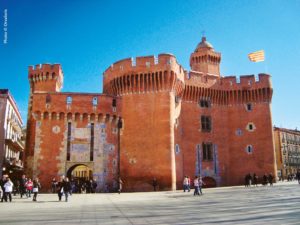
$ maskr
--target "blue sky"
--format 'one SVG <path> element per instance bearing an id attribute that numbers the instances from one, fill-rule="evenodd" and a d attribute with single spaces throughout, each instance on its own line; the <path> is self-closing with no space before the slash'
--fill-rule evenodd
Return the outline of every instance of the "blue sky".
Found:
<path id="1" fill-rule="evenodd" d="M 153 0 L 149 1 L 69 0 L 56 0 L 40 1 L 26 0 L 22 1 L 14 0 L 1 0 L 0 5 L 1 14 L 0 47 L 0 66 L 1 70 L 0 87 L 10 89 L 19 106 L 24 122 L 26 118 L 29 90 L 29 84 L 27 78 L 27 66 L 42 63 L 61 63 L 64 71 L 64 86 L 63 91 L 84 92 L 102 92 L 102 74 L 107 67 L 114 62 L 123 58 L 146 55 L 155 55 L 166 52 L 175 54 L 179 63 L 189 70 L 189 57 L 201 39 L 203 29 L 208 41 L 213 44 L 215 50 L 222 53 L 221 71 L 222 75 L 238 75 L 257 74 L 261 72 L 269 72 L 272 76 L 274 92 L 272 103 L 273 125 L 300 130 L 300 107 L 298 98 L 300 91 L 300 1 L 287 0 L 251 1 L 176 0 L 170 1 Z M 264 49 L 266 53 L 266 61 L 262 63 L 251 63 L 247 58 L 248 52 Z M 3 45 L 3 14 L 5 8 L 8 13 L 8 43 Z"/>

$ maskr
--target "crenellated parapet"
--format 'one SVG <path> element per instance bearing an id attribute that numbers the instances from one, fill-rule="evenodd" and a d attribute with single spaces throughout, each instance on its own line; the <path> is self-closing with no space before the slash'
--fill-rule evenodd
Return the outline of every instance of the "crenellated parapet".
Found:
<path id="1" fill-rule="evenodd" d="M 188 101 L 197 102 L 202 99 L 206 99 L 211 101 L 212 103 L 224 105 L 229 104 L 240 104 L 248 102 L 270 102 L 272 98 L 273 91 L 271 82 L 270 75 L 266 74 L 258 74 L 258 80 L 256 80 L 254 75 L 240 76 L 238 81 L 237 77 L 233 76 L 218 78 L 220 79 L 209 80 L 203 76 L 194 77 L 194 82 L 190 81 L 186 81 L 185 90 L 184 89 L 183 100 Z"/>
<path id="2" fill-rule="evenodd" d="M 175 91 L 176 95 L 180 95 L 183 91 L 184 87 L 184 71 L 181 65 L 177 63 L 176 57 L 170 54 L 161 54 L 157 56 L 159 57 L 151 56 L 140 57 L 123 59 L 111 65 L 104 73 L 104 93 L 115 95 L 122 95 L 132 93 L 141 93 L 163 91 Z"/>
<path id="3" fill-rule="evenodd" d="M 60 64 L 39 64 L 34 67 L 35 66 L 29 66 L 28 71 L 28 78 L 30 83 L 34 93 L 36 91 L 55 92 L 59 92 L 61 89 L 63 85 L 63 72 Z"/>

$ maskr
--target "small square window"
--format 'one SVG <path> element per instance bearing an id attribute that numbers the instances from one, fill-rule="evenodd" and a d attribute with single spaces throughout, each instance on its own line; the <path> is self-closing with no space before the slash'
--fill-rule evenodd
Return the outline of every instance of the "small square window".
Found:
<path id="1" fill-rule="evenodd" d="M 252 111 L 252 105 L 253 104 L 249 103 L 245 105 L 247 106 L 246 107 L 247 111 Z"/>

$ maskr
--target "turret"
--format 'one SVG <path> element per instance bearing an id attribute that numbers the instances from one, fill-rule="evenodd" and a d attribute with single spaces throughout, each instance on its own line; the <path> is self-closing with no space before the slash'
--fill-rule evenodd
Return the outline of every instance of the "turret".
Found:
<path id="1" fill-rule="evenodd" d="M 60 64 L 44 64 L 40 65 L 40 64 L 33 67 L 34 66 L 29 66 L 28 75 L 32 93 L 37 92 L 60 92 L 61 89 L 63 85 L 63 74 L 62 69 Z"/>
<path id="2" fill-rule="evenodd" d="M 204 74 L 213 75 L 219 77 L 220 75 L 220 69 L 219 67 L 221 59 L 221 54 L 217 52 L 215 52 L 213 47 L 207 40 L 206 42 L 206 37 L 202 37 L 201 41 L 197 46 L 194 52 L 191 54 L 190 59 L 190 66 L 192 71 L 202 72 Z"/>

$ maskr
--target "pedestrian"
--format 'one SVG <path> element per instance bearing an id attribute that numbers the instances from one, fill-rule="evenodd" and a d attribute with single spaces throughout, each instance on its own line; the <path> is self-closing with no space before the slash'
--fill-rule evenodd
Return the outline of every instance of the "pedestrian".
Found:
<path id="1" fill-rule="evenodd" d="M 194 183 L 194 197 L 196 195 L 200 195 L 199 190 L 199 181 L 198 176 L 195 176 Z"/>
<path id="2" fill-rule="evenodd" d="M 26 176 L 27 175 L 23 174 L 20 180 L 20 195 L 22 199 L 23 195 L 26 195 L 26 197 L 28 197 L 27 194 L 26 184 L 27 180 Z"/>
<path id="3" fill-rule="evenodd" d="M 263 177 L 262 185 L 264 186 L 268 184 L 268 178 L 266 174 L 264 174 Z"/>
<path id="4" fill-rule="evenodd" d="M 96 190 L 98 185 L 96 179 L 93 179 L 92 184 L 93 193 L 96 193 Z"/>
<path id="5" fill-rule="evenodd" d="M 40 182 L 39 182 L 38 178 L 35 178 L 33 181 L 33 190 L 32 188 L 33 196 L 33 201 L 37 201 L 37 197 L 38 193 L 41 188 Z"/>
<path id="6" fill-rule="evenodd" d="M 271 172 L 268 177 L 268 180 L 270 184 L 270 186 L 273 186 L 273 178 L 274 178 Z"/>
<path id="7" fill-rule="evenodd" d="M 29 178 L 25 184 L 26 189 L 28 197 L 30 198 L 31 196 L 32 191 L 33 187 L 33 183 L 31 179 Z"/>
<path id="8" fill-rule="evenodd" d="M 122 190 L 123 182 L 121 178 L 119 177 L 118 183 L 119 185 L 118 193 L 120 194 Z"/>
<path id="9" fill-rule="evenodd" d="M 56 193 L 57 187 L 57 185 L 58 181 L 57 183 L 56 178 L 53 178 L 51 182 L 51 187 L 52 193 Z"/>
<path id="10" fill-rule="evenodd" d="M 191 180 L 189 176 L 187 176 L 188 182 L 187 186 L 188 190 L 188 192 L 190 192 L 191 186 Z"/>
<path id="11" fill-rule="evenodd" d="M 156 191 L 157 191 L 157 187 L 158 183 L 156 178 L 154 177 L 152 181 L 153 190 Z"/>
<path id="12" fill-rule="evenodd" d="M 1 201 L 2 203 L 5 197 L 5 190 L 4 186 L 7 181 L 7 179 L 6 175 L 3 175 L 1 181 L 0 179 L 0 184 L 1 188 L 0 186 L 1 197 Z"/>
<path id="13" fill-rule="evenodd" d="M 186 192 L 184 191 L 188 190 L 188 178 L 186 175 L 183 180 L 183 192 Z"/>
<path id="14" fill-rule="evenodd" d="M 12 200 L 12 196 L 11 194 L 13 190 L 13 184 L 10 178 L 7 178 L 7 181 L 4 185 L 5 192 L 4 195 L 4 199 L 7 203 L 8 198 L 7 200 L 8 196 L 9 198 L 10 203 Z"/>
<path id="15" fill-rule="evenodd" d="M 71 184 L 68 177 L 67 177 L 63 180 L 62 184 L 63 188 L 63 194 L 65 195 L 65 199 L 66 203 L 68 201 L 68 197 L 70 193 L 72 186 L 71 188 Z"/>
<path id="16" fill-rule="evenodd" d="M 61 201 L 62 196 L 64 191 L 63 188 L 63 179 L 64 181 L 63 177 L 61 177 L 59 182 L 57 184 L 57 192 L 59 201 Z"/>
<path id="17" fill-rule="evenodd" d="M 201 195 L 203 195 L 202 190 L 202 186 L 206 184 L 203 182 L 201 175 L 199 178 L 199 191 Z"/>
<path id="18" fill-rule="evenodd" d="M 298 169 L 296 174 L 296 178 L 298 182 L 299 185 L 300 183 L 300 170 Z"/>
<path id="19" fill-rule="evenodd" d="M 253 175 L 253 185 L 257 187 L 258 177 L 255 172 Z"/>

